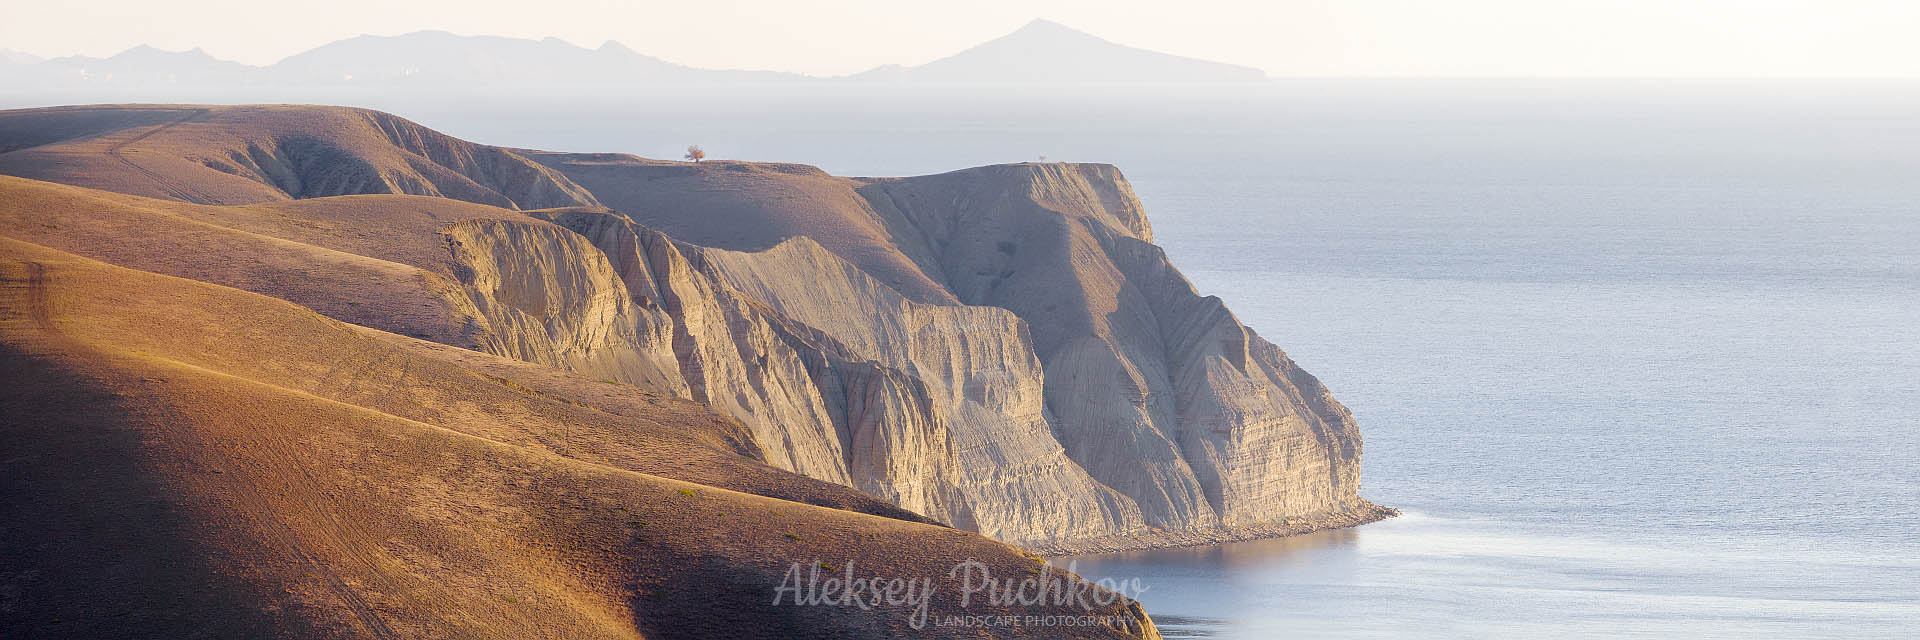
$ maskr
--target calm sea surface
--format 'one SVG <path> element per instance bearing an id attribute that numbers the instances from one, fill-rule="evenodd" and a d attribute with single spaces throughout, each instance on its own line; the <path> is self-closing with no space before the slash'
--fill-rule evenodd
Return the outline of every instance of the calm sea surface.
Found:
<path id="1" fill-rule="evenodd" d="M 904 175 L 1039 158 L 1119 164 L 1146 203 L 1160 242 L 1189 277 L 1324 380 L 1360 419 L 1366 439 L 1365 496 L 1407 515 L 1354 530 L 1213 547 L 1063 559 L 1090 577 L 1141 578 L 1144 601 L 1170 637 L 1918 637 L 1920 625 L 1920 83 L 1289 81 L 1258 89 L 1092 89 L 1035 93 L 985 87 L 906 91 L 870 88 L 686 90 L 643 96 L 524 98 L 382 95 L 110 96 L 116 100 L 321 101 L 385 108 L 464 138 L 496 144 L 675 157 L 686 144 L 701 143 L 714 157 L 808 162 L 842 175 Z M 102 95 L 0 96 L 9 106 L 100 101 Z"/>

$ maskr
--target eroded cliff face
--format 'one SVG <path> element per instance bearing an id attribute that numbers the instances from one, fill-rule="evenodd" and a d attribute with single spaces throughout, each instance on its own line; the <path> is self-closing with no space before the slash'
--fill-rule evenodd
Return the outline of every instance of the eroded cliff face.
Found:
<path id="1" fill-rule="evenodd" d="M 593 210 L 560 210 L 534 213 L 574 232 L 587 245 L 581 251 L 609 258 L 609 273 L 631 298 L 656 313 L 647 317 L 654 325 L 655 346 L 669 348 L 686 387 L 673 390 L 743 422 L 752 430 L 771 464 L 824 480 L 849 484 L 847 453 L 851 438 L 831 419 L 826 396 L 810 374 L 809 363 L 790 344 L 782 328 L 747 299 L 738 296 L 695 272 L 682 250 L 668 238 L 615 215 Z"/>
<path id="2" fill-rule="evenodd" d="M 1102 243 L 1127 280 L 1140 286 L 1144 299 L 1154 310 L 1164 350 L 1156 364 L 1166 367 L 1174 404 L 1176 443 L 1224 526 L 1246 526 L 1317 512 L 1346 510 L 1370 506 L 1358 498 L 1361 438 L 1350 412 L 1331 397 L 1318 380 L 1295 365 L 1285 353 L 1239 322 L 1218 297 L 1199 296 L 1157 247 L 1134 239 L 1108 236 Z"/>
<path id="3" fill-rule="evenodd" d="M 799 237 L 762 253 L 739 253 L 678 244 L 617 214 L 586 210 L 535 212 L 589 239 L 612 260 L 635 300 L 658 300 L 671 325 L 692 397 L 729 413 L 750 427 L 773 463 L 811 476 L 843 482 L 934 518 L 1008 540 L 1035 541 L 1104 536 L 1140 527 L 1140 518 L 1123 497 L 1089 478 L 1053 438 L 1042 400 L 1041 372 L 1021 321 L 1003 309 L 915 304 L 809 239 Z"/>
<path id="4" fill-rule="evenodd" d="M 617 380 L 685 396 L 687 387 L 671 345 L 671 323 L 663 311 L 636 303 L 607 259 L 582 238 L 556 226 L 477 219 L 450 225 L 443 230 L 460 289 L 453 294 L 459 307 L 471 318 L 469 336 L 481 351 L 560 368 L 601 379 Z"/>
<path id="5" fill-rule="evenodd" d="M 762 440 L 774 464 L 856 487 L 937 519 L 1014 542 L 1046 547 L 1150 531 L 1202 533 L 1373 508 L 1357 496 L 1361 438 L 1349 413 L 1313 378 L 1243 324 L 1217 298 L 1200 296 L 1155 245 L 1141 205 L 1117 169 L 1108 165 L 1002 165 L 935 176 L 857 183 L 866 204 L 844 216 L 893 221 L 892 241 L 916 247 L 891 254 L 923 271 L 913 282 L 944 283 L 950 296 L 907 297 L 861 267 L 854 258 L 872 255 L 871 240 L 842 244 L 845 255 L 799 234 L 769 247 L 754 237 L 745 251 L 681 244 L 618 213 L 579 209 L 535 214 L 581 234 L 608 257 L 635 301 L 656 300 L 673 332 L 689 395 L 740 419 Z M 630 204 L 663 181 L 624 182 Z M 782 183 L 811 175 L 841 189 L 843 178 L 781 170 Z M 731 217 L 752 218 L 755 204 L 733 202 Z M 777 217 L 794 218 L 793 203 L 781 203 Z M 681 192 L 660 198 L 685 204 L 693 197 Z M 749 172 L 725 171 L 729 185 Z"/>
<path id="6" fill-rule="evenodd" d="M 848 418 L 868 415 L 871 425 L 854 424 L 856 433 L 877 427 L 881 434 L 902 431 L 888 425 L 890 417 L 921 414 L 912 421 L 932 425 L 948 445 L 943 459 L 894 460 L 889 467 L 935 469 L 939 483 L 953 488 L 946 509 L 928 514 L 999 538 L 1024 541 L 1065 540 L 1127 532 L 1143 525 L 1136 506 L 1092 478 L 1067 455 L 1053 434 L 1054 423 L 1045 409 L 1043 374 L 1024 323 L 1004 308 L 936 305 L 911 302 L 811 240 L 801 236 L 763 252 L 746 253 L 707 249 L 698 252 L 702 270 L 743 295 L 765 302 L 783 316 L 816 329 L 838 343 L 845 354 L 897 373 L 928 399 L 898 412 L 899 403 L 881 401 L 886 410 L 873 417 L 871 399 L 848 395 Z"/>
<path id="7" fill-rule="evenodd" d="M 1108 165 L 1000 165 L 920 178 L 878 181 L 861 189 L 878 210 L 895 212 L 920 230 L 935 259 L 921 267 L 938 271 L 963 303 L 1008 309 L 1032 325 L 1034 346 L 1044 366 L 1047 403 L 1057 417 L 1059 437 L 1069 454 L 1096 478 L 1136 501 L 1149 525 L 1170 530 L 1239 526 L 1360 506 L 1357 493 L 1361 438 L 1350 414 L 1281 352 L 1238 322 L 1217 298 L 1199 296 L 1155 245 L 1140 204 L 1116 168 Z"/>

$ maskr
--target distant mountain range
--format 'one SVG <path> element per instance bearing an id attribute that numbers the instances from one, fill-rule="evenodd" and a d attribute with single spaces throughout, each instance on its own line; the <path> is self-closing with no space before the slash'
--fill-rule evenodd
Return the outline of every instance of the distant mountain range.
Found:
<path id="1" fill-rule="evenodd" d="M 464 36 L 438 31 L 423 31 L 397 36 L 360 36 L 326 44 L 262 68 L 216 59 L 200 49 L 171 53 L 143 45 L 106 58 L 75 56 L 48 59 L 0 49 L 0 79 L 15 88 L 284 85 L 289 86 L 472 87 L 482 86 L 612 88 L 670 85 L 829 82 L 900 83 L 1149 83 L 1262 81 L 1267 76 L 1258 69 L 1165 54 L 1113 43 L 1051 21 L 1037 20 L 1012 33 L 927 64 L 911 67 L 888 65 L 850 76 L 821 78 L 783 72 L 701 69 L 638 53 L 612 40 L 593 50 L 552 38 L 536 40 L 491 36 Z"/>
<path id="2" fill-rule="evenodd" d="M 803 80 L 805 76 L 776 72 L 696 69 L 638 53 L 612 40 L 593 50 L 553 38 L 534 40 L 489 36 L 463 36 L 437 31 L 423 31 L 400 36 L 361 36 L 331 43 L 287 58 L 269 68 L 275 80 L 298 83 L 469 85 L 473 83 L 501 83 L 548 86 L 613 86 L 692 82 L 779 82 Z"/>

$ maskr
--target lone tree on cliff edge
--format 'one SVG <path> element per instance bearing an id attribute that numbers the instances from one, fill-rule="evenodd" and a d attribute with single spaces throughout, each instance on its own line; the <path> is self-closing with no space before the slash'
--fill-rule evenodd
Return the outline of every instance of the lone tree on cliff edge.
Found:
<path id="1" fill-rule="evenodd" d="M 703 160 L 707 155 L 700 145 L 690 145 L 687 149 L 685 156 L 686 159 L 697 163 Z"/>

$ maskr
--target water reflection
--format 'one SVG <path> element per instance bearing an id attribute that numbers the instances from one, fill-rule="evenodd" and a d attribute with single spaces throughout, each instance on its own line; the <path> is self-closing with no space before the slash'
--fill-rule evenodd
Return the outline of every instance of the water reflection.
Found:
<path id="1" fill-rule="evenodd" d="M 1071 569 L 1090 579 L 1138 580 L 1146 589 L 1138 594 L 1166 638 L 1206 638 L 1231 636 L 1246 626 L 1246 621 L 1271 615 L 1264 597 L 1274 583 L 1320 578 L 1336 582 L 1351 571 L 1348 565 L 1360 543 L 1363 529 L 1344 529 L 1303 535 L 1220 545 L 1053 558 L 1054 565 Z"/>
<path id="2" fill-rule="evenodd" d="M 1920 565 L 1901 553 L 1872 554 L 1834 544 L 1796 548 L 1790 553 L 1740 537 L 1606 536 L 1485 519 L 1436 517 L 1411 509 L 1400 517 L 1354 529 L 1206 547 L 1056 558 L 1052 562 L 1092 580 L 1137 581 L 1137 596 L 1167 638 L 1378 637 L 1433 636 L 1489 638 L 1582 637 L 1909 637 L 1920 612 L 1913 585 L 1920 585 Z"/>
<path id="3" fill-rule="evenodd" d="M 1214 638 L 1223 636 L 1231 630 L 1226 620 L 1212 618 L 1170 615 L 1151 615 L 1163 638 L 1169 640 L 1199 638 Z"/>

